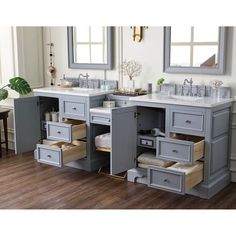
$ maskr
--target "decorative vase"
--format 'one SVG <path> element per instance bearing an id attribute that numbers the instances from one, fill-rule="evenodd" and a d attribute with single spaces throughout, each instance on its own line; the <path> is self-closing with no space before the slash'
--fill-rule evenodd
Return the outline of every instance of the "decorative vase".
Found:
<path id="1" fill-rule="evenodd" d="M 135 89 L 135 81 L 133 80 L 128 80 L 127 83 L 127 87 L 130 91 L 134 91 Z"/>
<path id="2" fill-rule="evenodd" d="M 161 85 L 156 85 L 156 92 L 159 93 L 161 92 Z"/>
<path id="3" fill-rule="evenodd" d="M 212 91 L 212 97 L 218 99 L 220 99 L 220 88 L 218 87 L 219 88 L 214 88 Z"/>

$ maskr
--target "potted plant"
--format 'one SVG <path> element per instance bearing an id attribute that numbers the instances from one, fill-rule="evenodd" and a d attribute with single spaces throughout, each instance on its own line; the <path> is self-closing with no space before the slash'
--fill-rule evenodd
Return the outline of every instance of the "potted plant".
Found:
<path id="1" fill-rule="evenodd" d="M 163 77 L 157 80 L 157 93 L 161 91 L 161 84 L 162 86 L 165 80 Z"/>
<path id="2" fill-rule="evenodd" d="M 121 65 L 121 70 L 123 74 L 124 75 L 128 75 L 129 80 L 127 82 L 127 88 L 131 90 L 134 90 L 135 88 L 135 80 L 134 82 L 133 78 L 139 76 L 141 73 L 142 69 L 142 65 L 138 63 L 134 60 L 126 61 L 125 59 Z"/>
<path id="3" fill-rule="evenodd" d="M 6 88 L 7 87 L 11 89 L 16 91 L 17 92 L 21 95 L 25 95 L 31 92 L 32 91 L 29 85 L 26 80 L 20 77 L 15 77 L 9 80 L 9 84 L 6 85 L 1 88 L 0 89 L 0 101 L 3 100 L 5 100 L 8 96 L 8 90 L 4 88 Z"/>

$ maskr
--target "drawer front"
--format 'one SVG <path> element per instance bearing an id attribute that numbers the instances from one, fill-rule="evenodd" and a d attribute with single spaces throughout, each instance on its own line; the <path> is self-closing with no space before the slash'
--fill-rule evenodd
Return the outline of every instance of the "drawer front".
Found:
<path id="1" fill-rule="evenodd" d="M 53 122 L 47 122 L 47 138 L 50 139 L 55 140 L 59 140 L 64 141 L 71 142 L 72 136 L 71 131 L 72 133 L 71 127 L 73 126 L 66 124 L 59 123 Z"/>
<path id="2" fill-rule="evenodd" d="M 116 106 L 119 107 L 129 106 L 130 104 L 130 102 L 129 101 L 117 100 L 116 102 Z"/>
<path id="3" fill-rule="evenodd" d="M 175 171 L 157 167 L 151 166 L 148 169 L 148 175 L 147 179 L 148 183 L 148 186 L 151 187 L 163 190 L 165 190 L 181 194 L 184 194 L 185 190 L 184 192 L 185 186 L 184 188 L 185 178 L 185 174 L 182 172 Z"/>
<path id="4" fill-rule="evenodd" d="M 67 143 L 63 142 L 58 142 L 54 144 L 54 146 L 45 145 L 41 144 L 37 144 L 37 158 L 38 162 L 42 163 L 59 167 L 61 167 L 65 164 L 82 159 L 86 157 L 86 142 L 79 141 L 75 141 L 78 143 L 76 144 L 72 148 L 66 149 L 62 149 L 62 145 Z"/>
<path id="5" fill-rule="evenodd" d="M 61 150 L 58 148 L 53 148 L 47 145 L 43 145 L 39 144 L 37 146 L 37 154 L 38 162 L 46 164 L 55 166 L 60 167 L 62 166 L 62 157 Z"/>
<path id="6" fill-rule="evenodd" d="M 62 104 L 63 108 L 63 117 L 68 118 L 84 120 L 86 120 L 86 104 L 83 102 L 70 101 L 64 100 Z"/>
<path id="7" fill-rule="evenodd" d="M 90 122 L 92 123 L 99 124 L 110 125 L 111 123 L 111 118 L 110 116 L 106 116 L 99 114 L 91 114 L 90 117 Z"/>
<path id="8" fill-rule="evenodd" d="M 171 114 L 171 118 L 170 131 L 175 132 L 204 136 L 205 128 L 205 117 L 203 113 L 192 113 L 188 112 L 174 111 L 172 109 Z"/>
<path id="9" fill-rule="evenodd" d="M 193 155 L 194 143 L 186 141 L 173 139 L 167 138 L 157 138 L 157 158 L 159 159 L 168 160 L 172 161 L 179 162 L 193 163 Z"/>

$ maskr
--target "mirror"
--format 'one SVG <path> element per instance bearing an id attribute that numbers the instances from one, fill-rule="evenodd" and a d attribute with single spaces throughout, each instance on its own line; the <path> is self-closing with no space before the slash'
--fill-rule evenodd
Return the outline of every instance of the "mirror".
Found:
<path id="1" fill-rule="evenodd" d="M 164 27 L 164 72 L 169 73 L 188 73 L 211 74 L 223 74 L 225 70 L 225 65 L 226 27 Z"/>
<path id="2" fill-rule="evenodd" d="M 68 64 L 69 68 L 78 69 L 102 69 L 106 70 L 108 69 L 112 69 L 112 57 L 113 29 L 112 27 L 92 27 L 81 26 L 77 27 L 67 27 L 68 51 Z"/>

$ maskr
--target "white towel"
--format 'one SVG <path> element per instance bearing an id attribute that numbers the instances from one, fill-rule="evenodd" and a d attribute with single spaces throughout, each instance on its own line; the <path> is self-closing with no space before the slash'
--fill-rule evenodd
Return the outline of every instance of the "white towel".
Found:
<path id="1" fill-rule="evenodd" d="M 105 148 L 111 148 L 111 137 L 110 133 L 104 133 L 106 134 L 99 135 L 95 137 L 95 145 L 96 147 Z"/>
<path id="2" fill-rule="evenodd" d="M 160 160 L 156 158 L 156 153 L 152 151 L 148 151 L 150 152 L 146 152 L 142 154 L 137 158 L 138 162 L 143 164 L 150 165 L 154 165 L 162 167 L 167 167 L 173 164 L 175 162 L 170 161 Z"/>

